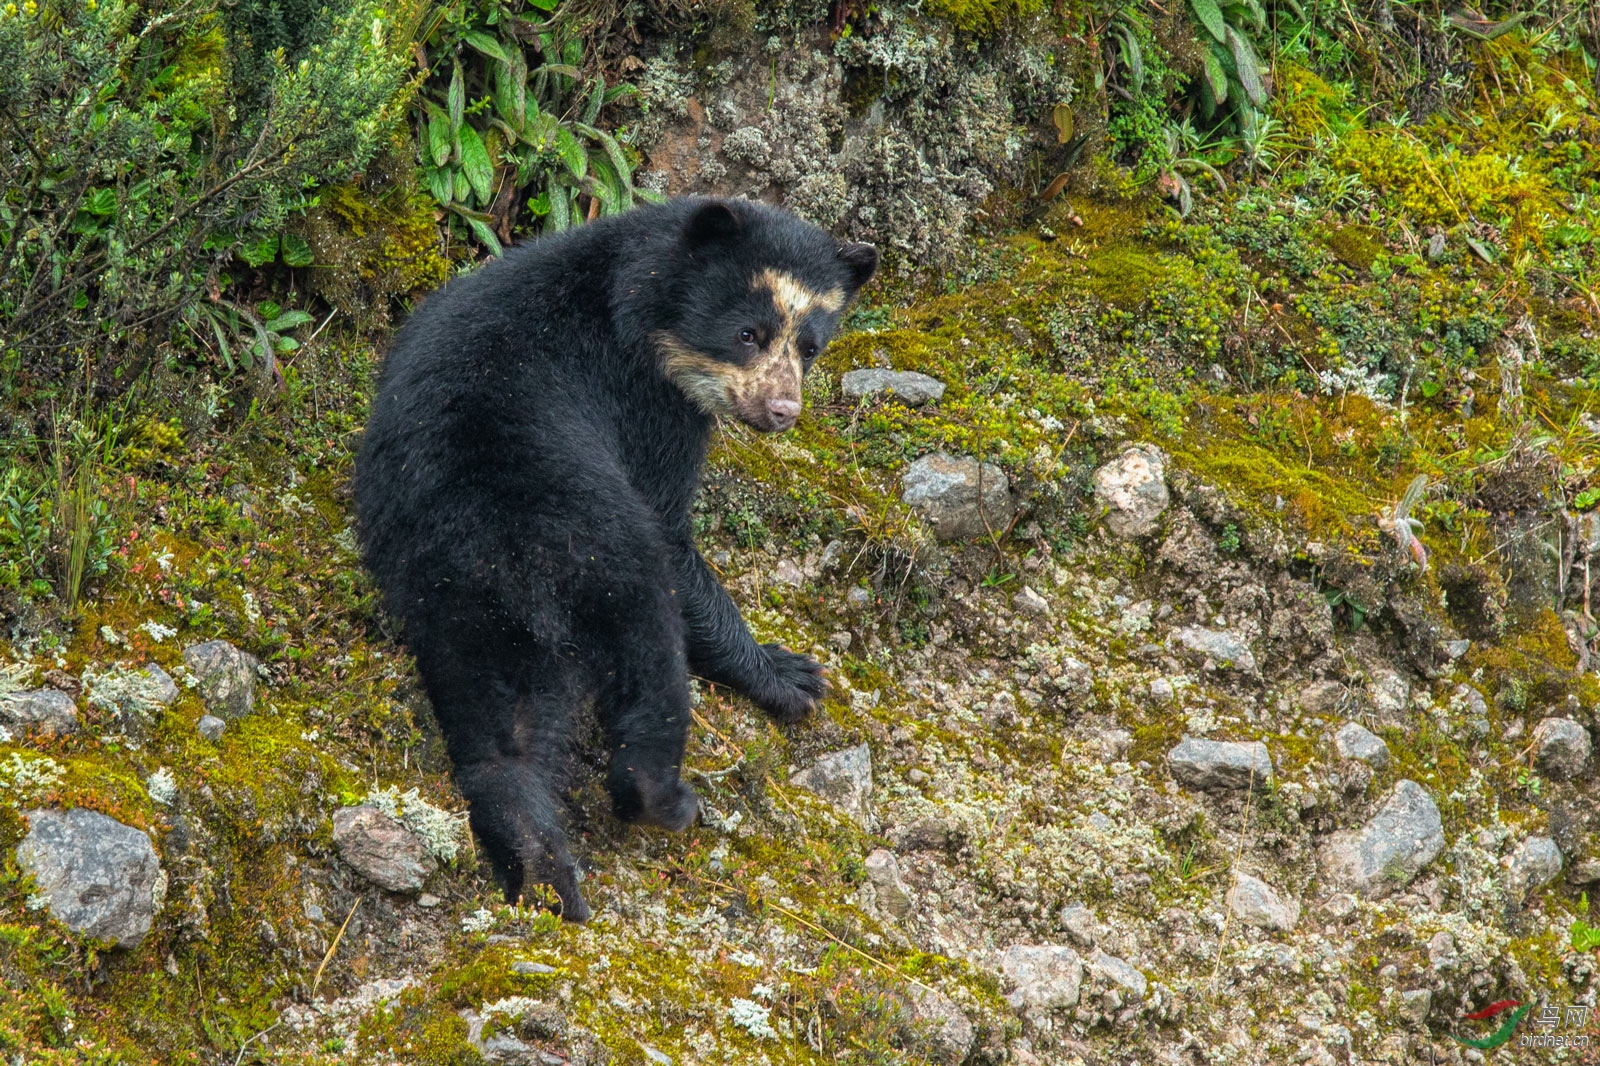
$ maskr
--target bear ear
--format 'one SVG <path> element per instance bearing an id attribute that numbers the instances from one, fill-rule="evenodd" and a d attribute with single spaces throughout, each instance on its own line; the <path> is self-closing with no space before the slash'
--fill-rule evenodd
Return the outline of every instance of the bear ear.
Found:
<path id="1" fill-rule="evenodd" d="M 852 290 L 859 290 L 875 274 L 879 261 L 879 255 L 875 246 L 865 243 L 848 242 L 841 245 L 838 254 L 839 260 L 846 266 L 850 273 L 850 286 Z"/>
<path id="2" fill-rule="evenodd" d="M 697 251 L 730 240 L 738 235 L 742 229 L 741 221 L 726 204 L 716 201 L 710 201 L 696 209 L 687 221 L 684 231 L 684 242 L 690 251 Z"/>

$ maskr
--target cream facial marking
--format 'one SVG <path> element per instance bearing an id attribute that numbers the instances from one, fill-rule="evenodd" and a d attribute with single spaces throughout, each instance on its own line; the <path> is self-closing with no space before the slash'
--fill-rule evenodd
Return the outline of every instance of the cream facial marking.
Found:
<path id="1" fill-rule="evenodd" d="M 825 292 L 817 292 L 788 274 L 768 267 L 756 275 L 751 284 L 752 291 L 766 290 L 772 294 L 775 307 L 786 325 L 793 323 L 814 307 L 818 307 L 830 313 L 837 313 L 844 306 L 845 296 L 843 289 L 836 287 Z"/>
<path id="2" fill-rule="evenodd" d="M 660 332 L 654 338 L 662 357 L 662 372 L 702 411 L 711 416 L 735 418 L 761 430 L 786 429 L 793 420 L 792 413 L 786 423 L 779 424 L 769 400 L 793 401 L 796 413 L 800 402 L 803 365 L 791 342 L 774 343 L 747 364 L 737 365 L 714 359 L 694 350 L 669 333 Z"/>

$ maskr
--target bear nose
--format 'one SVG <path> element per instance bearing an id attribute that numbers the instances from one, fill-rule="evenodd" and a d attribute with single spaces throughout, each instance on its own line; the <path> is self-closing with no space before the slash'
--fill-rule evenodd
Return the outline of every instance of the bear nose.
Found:
<path id="1" fill-rule="evenodd" d="M 795 400 L 774 398 L 767 400 L 767 407 L 775 422 L 779 428 L 784 428 L 796 421 L 801 410 L 801 403 Z"/>

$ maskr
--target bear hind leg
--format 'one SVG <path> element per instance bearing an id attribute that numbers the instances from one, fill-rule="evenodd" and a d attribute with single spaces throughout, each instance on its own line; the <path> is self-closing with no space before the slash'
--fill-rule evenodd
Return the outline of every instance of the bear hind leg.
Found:
<path id="1" fill-rule="evenodd" d="M 507 902 L 513 903 L 532 894 L 535 885 L 547 886 L 557 898 L 560 916 L 567 921 L 584 922 L 591 912 L 579 889 L 578 869 L 559 822 L 564 808 L 554 781 L 550 781 L 544 769 L 526 758 L 492 756 L 476 762 L 456 765 L 456 781 L 469 803 L 470 826 L 478 836 L 505 891 Z"/>
<path id="2" fill-rule="evenodd" d="M 698 795 L 680 778 L 690 719 L 687 665 L 681 614 L 669 590 L 637 590 L 616 601 L 640 605 L 638 610 L 612 618 L 606 646 L 610 650 L 596 704 L 611 753 L 607 784 L 616 815 L 622 820 L 679 832 L 691 826 L 699 810 Z"/>

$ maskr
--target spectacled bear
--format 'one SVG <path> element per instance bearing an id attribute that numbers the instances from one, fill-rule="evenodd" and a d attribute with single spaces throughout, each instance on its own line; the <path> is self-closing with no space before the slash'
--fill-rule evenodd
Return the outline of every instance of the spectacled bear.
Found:
<path id="1" fill-rule="evenodd" d="M 627 821 L 683 831 L 697 815 L 698 797 L 679 777 L 690 718 L 689 672 L 744 693 L 778 722 L 796 722 L 821 699 L 825 681 L 814 659 L 756 641 L 693 543 L 690 508 L 715 420 L 736 419 L 762 432 L 784 432 L 800 415 L 802 378 L 836 329 L 844 308 L 877 269 L 872 245 L 843 242 L 779 209 L 748 201 L 684 198 L 637 209 L 520 246 L 426 299 L 399 333 L 382 367 L 356 469 L 355 498 L 364 558 L 403 629 L 444 736 L 475 829 L 510 901 L 534 884 L 551 886 L 566 920 L 583 921 L 589 913 L 561 822 L 580 709 L 592 701 L 610 753 L 606 782 L 616 815 Z"/>

